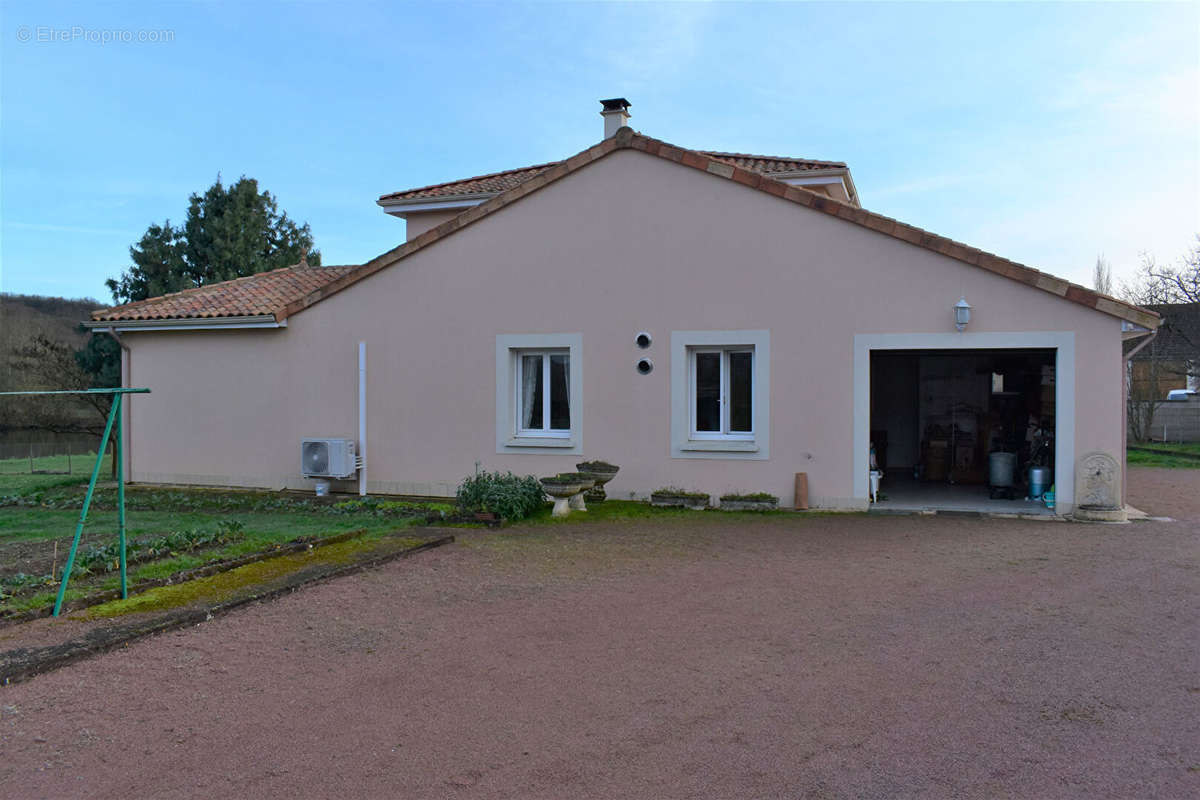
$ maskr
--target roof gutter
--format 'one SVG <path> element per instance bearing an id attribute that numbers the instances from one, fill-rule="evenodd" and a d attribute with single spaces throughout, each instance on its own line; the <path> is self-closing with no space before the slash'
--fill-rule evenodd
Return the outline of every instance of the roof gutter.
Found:
<path id="1" fill-rule="evenodd" d="M 452 195 L 440 197 L 422 197 L 402 199 L 393 199 L 381 198 L 376 202 L 387 214 L 403 217 L 408 214 L 435 211 L 460 210 L 476 206 L 496 196 L 499 192 Z"/>
<path id="2" fill-rule="evenodd" d="M 119 332 L 173 331 L 200 330 L 234 330 L 283 328 L 287 327 L 287 319 L 277 320 L 274 314 L 202 318 L 170 318 L 158 319 L 86 321 L 82 323 L 85 328 L 105 331 L 114 335 Z"/>

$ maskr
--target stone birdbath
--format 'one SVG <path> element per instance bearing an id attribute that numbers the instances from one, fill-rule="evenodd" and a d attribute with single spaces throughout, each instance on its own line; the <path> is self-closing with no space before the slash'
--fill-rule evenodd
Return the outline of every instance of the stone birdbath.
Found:
<path id="1" fill-rule="evenodd" d="M 582 492 L 592 487 L 595 483 L 590 477 L 581 473 L 567 473 L 540 479 L 541 485 L 546 494 L 554 498 L 553 517 L 565 517 L 573 510 L 587 510 L 582 497 Z"/>
<path id="2" fill-rule="evenodd" d="M 591 461 L 580 463 L 576 465 L 578 471 L 594 480 L 595 484 L 592 489 L 588 490 L 585 496 L 586 500 L 596 502 L 604 501 L 607 496 L 603 487 L 608 482 L 612 480 L 619 470 L 618 466 L 601 461 Z"/>

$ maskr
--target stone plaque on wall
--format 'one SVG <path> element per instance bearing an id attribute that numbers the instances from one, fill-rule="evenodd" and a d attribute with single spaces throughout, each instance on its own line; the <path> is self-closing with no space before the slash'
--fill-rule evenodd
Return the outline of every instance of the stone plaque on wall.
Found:
<path id="1" fill-rule="evenodd" d="M 1076 473 L 1075 518 L 1088 520 L 1122 522 L 1126 520 L 1122 498 L 1122 472 L 1120 463 L 1113 456 L 1104 452 L 1091 452 L 1081 458 Z"/>

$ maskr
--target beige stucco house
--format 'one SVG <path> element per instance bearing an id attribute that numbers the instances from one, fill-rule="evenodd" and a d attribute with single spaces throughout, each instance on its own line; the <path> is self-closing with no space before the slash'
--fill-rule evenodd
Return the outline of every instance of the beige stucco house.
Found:
<path id="1" fill-rule="evenodd" d="M 987 457 L 994 449 L 1016 453 L 1019 475 L 1037 447 L 1054 472 L 1059 514 L 1073 510 L 1079 460 L 1096 451 L 1124 462 L 1123 340 L 1156 328 L 1156 314 L 863 209 L 845 164 L 688 150 L 638 134 L 626 126 L 628 103 L 606 101 L 604 140 L 563 161 L 383 196 L 384 212 L 407 219 L 408 241 L 363 265 L 314 268 L 307 264 L 96 312 L 92 327 L 114 330 L 127 346 L 123 380 L 154 391 L 129 403 L 129 476 L 140 482 L 281 488 L 313 486 L 300 470 L 301 440 L 313 436 L 352 438 L 365 453 L 364 472 L 334 488 L 409 495 L 449 495 L 474 466 L 542 475 L 572 470 L 577 461 L 600 458 L 621 465 L 609 497 L 642 497 L 665 484 L 709 492 L 766 491 L 792 504 L 796 473 L 806 473 L 811 507 L 866 509 L 873 444 L 889 503 L 943 490 L 989 503 Z M 970 305 L 968 322 L 956 325 L 956 305 Z"/>

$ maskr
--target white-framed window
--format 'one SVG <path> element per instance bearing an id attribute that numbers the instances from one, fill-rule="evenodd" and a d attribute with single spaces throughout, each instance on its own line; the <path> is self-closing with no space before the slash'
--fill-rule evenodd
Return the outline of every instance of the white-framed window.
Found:
<path id="1" fill-rule="evenodd" d="M 517 395 L 513 403 L 517 416 L 515 428 L 518 436 L 569 437 L 571 432 L 570 411 L 570 349 L 544 349 L 540 350 L 517 350 L 515 390 Z"/>
<path id="2" fill-rule="evenodd" d="M 753 411 L 754 395 L 754 347 L 735 346 L 722 348 L 696 347 L 688 349 L 690 388 L 689 404 L 691 412 L 690 438 L 699 439 L 752 441 L 754 437 Z"/>
<path id="3" fill-rule="evenodd" d="M 496 428 L 498 453 L 531 452 L 552 448 L 561 453 L 580 454 L 582 450 L 581 432 L 582 396 L 582 334 L 505 334 L 496 336 Z"/>
<path id="4" fill-rule="evenodd" d="M 767 459 L 769 455 L 769 330 L 730 330 L 726 331 L 676 331 L 671 333 L 671 396 L 672 400 L 671 443 L 672 456 L 679 458 L 724 458 Z"/>

